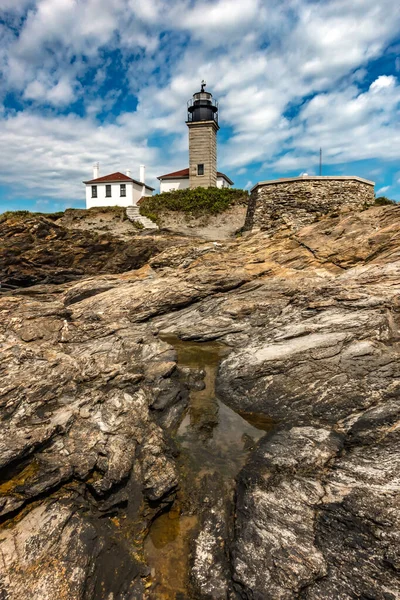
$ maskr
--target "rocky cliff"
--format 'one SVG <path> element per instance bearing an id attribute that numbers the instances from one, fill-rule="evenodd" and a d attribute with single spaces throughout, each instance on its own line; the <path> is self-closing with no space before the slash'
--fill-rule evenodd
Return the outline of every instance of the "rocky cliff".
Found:
<path id="1" fill-rule="evenodd" d="M 263 232 L 220 243 L 188 241 L 173 245 L 162 237 L 151 258 L 125 269 L 109 266 L 81 273 L 81 280 L 19 289 L 0 296 L 1 328 L 0 537 L 1 560 L 0 597 L 10 600 L 189 598 L 194 599 L 308 600 L 359 599 L 394 600 L 400 599 L 400 487 L 399 370 L 400 208 L 376 207 L 359 213 L 324 219 L 298 231 Z M 28 269 L 24 247 L 14 260 L 13 272 Z M 53 237 L 46 235 L 40 247 L 52 251 Z M 185 360 L 179 339 L 190 345 L 191 356 Z M 219 402 L 204 395 L 214 385 Z"/>
<path id="2" fill-rule="evenodd" d="M 185 243 L 184 238 L 163 236 L 165 237 L 143 236 L 126 217 L 124 208 L 94 208 L 87 211 L 71 209 L 53 216 L 23 211 L 0 215 L 0 283 L 24 287 L 40 283 L 61 283 L 79 279 L 86 275 L 101 273 L 118 273 L 143 266 L 149 258 L 169 246 Z"/>

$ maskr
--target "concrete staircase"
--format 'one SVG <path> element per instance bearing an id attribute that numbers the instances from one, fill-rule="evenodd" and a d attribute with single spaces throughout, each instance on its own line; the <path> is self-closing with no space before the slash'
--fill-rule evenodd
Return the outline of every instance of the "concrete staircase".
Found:
<path id="1" fill-rule="evenodd" d="M 126 208 L 126 214 L 129 220 L 133 222 L 137 222 L 142 224 L 144 229 L 155 230 L 159 229 L 157 224 L 153 222 L 153 221 L 146 217 L 141 215 L 139 211 L 139 207 L 135 206 L 130 206 Z"/>

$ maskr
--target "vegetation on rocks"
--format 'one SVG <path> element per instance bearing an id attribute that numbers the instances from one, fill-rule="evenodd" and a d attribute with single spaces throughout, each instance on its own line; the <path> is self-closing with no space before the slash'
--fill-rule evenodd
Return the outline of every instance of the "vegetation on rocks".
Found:
<path id="1" fill-rule="evenodd" d="M 52 212 L 53 213 L 36 212 L 26 210 L 6 211 L 0 214 L 0 224 L 10 219 L 17 220 L 19 221 L 39 217 L 43 217 L 52 221 L 55 221 L 59 219 L 74 221 L 86 220 L 92 216 L 105 215 L 116 217 L 120 217 L 121 220 L 127 220 L 126 211 L 125 207 L 115 206 L 108 206 L 104 207 L 93 207 L 89 209 L 69 208 L 64 211 Z"/>
<path id="2" fill-rule="evenodd" d="M 390 199 L 385 196 L 380 196 L 376 198 L 374 204 L 378 206 L 391 205 L 395 205 L 397 204 L 396 201 Z"/>
<path id="3" fill-rule="evenodd" d="M 162 212 L 168 211 L 183 212 L 195 217 L 206 215 L 213 215 L 221 213 L 238 204 L 247 204 L 248 198 L 248 194 L 246 190 L 227 188 L 205 188 L 200 187 L 193 189 L 176 190 L 155 195 L 151 197 L 143 198 L 140 203 L 140 213 L 145 216 L 157 222 Z"/>
<path id="4" fill-rule="evenodd" d="M 108 215 L 116 217 L 120 217 L 121 220 L 127 220 L 126 210 L 124 207 L 118 206 L 106 206 L 104 207 L 94 207 L 87 209 L 80 209 L 72 208 L 66 209 L 64 213 L 61 213 L 62 216 L 67 217 L 71 220 L 87 219 L 88 216 L 99 215 Z"/>
<path id="5" fill-rule="evenodd" d="M 63 216 L 63 212 L 46 213 L 38 212 L 33 212 L 26 210 L 19 210 L 15 211 L 6 211 L 0 214 L 0 224 L 10 219 L 17 221 L 22 221 L 31 218 L 40 217 L 42 216 L 49 219 L 54 221 Z"/>

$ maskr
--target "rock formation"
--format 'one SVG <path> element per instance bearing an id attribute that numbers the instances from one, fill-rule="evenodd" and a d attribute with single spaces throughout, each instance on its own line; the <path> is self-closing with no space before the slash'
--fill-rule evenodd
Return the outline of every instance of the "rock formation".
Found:
<path id="1" fill-rule="evenodd" d="M 263 232 L 217 243 L 188 240 L 175 246 L 163 238 L 147 263 L 122 273 L 120 266 L 85 271 L 79 281 L 29 287 L 0 295 L 1 359 L 0 509 L 2 514 L 0 596 L 8 600 L 191 598 L 195 599 L 308 600 L 354 599 L 396 600 L 400 599 L 400 506 L 399 351 L 400 228 L 398 207 L 381 207 L 318 221 L 298 231 Z M 218 368 L 216 386 L 220 400 L 249 420 L 271 419 L 275 426 L 257 442 L 249 440 L 248 460 L 233 482 L 222 481 L 216 472 L 201 473 L 201 482 L 188 498 L 187 472 L 180 467 L 183 450 L 174 437 L 193 388 L 199 387 L 199 371 L 177 366 L 177 354 L 165 335 L 198 342 L 218 340 L 231 349 Z M 153 595 L 152 570 L 146 563 L 142 544 L 153 521 L 174 506 L 198 517 L 191 534 L 186 593 L 174 595 Z M 14 263 L 13 272 L 26 267 L 23 247 Z M 43 237 L 42 254 L 52 238 Z"/>
<path id="2" fill-rule="evenodd" d="M 169 246 L 186 243 L 185 238 L 168 236 L 160 237 L 139 235 L 137 230 L 130 221 L 125 220 L 125 211 L 109 209 L 67 210 L 61 217 L 58 213 L 54 216 L 31 213 L 8 213 L 0 217 L 0 283 L 21 287 L 44 283 L 52 283 L 59 284 L 78 279 L 86 275 L 102 273 L 118 273 L 142 267 L 154 255 Z"/>

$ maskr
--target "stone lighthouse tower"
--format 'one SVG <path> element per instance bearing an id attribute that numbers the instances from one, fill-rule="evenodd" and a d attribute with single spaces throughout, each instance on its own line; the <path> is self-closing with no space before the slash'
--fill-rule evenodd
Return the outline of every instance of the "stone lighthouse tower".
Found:
<path id="1" fill-rule="evenodd" d="M 218 103 L 212 98 L 212 94 L 204 90 L 206 83 L 203 81 L 201 85 L 201 91 L 194 94 L 193 99 L 188 102 L 188 112 L 187 125 L 189 129 L 189 184 L 190 188 L 203 187 L 217 187 L 217 131 L 219 130 L 218 119 Z"/>

